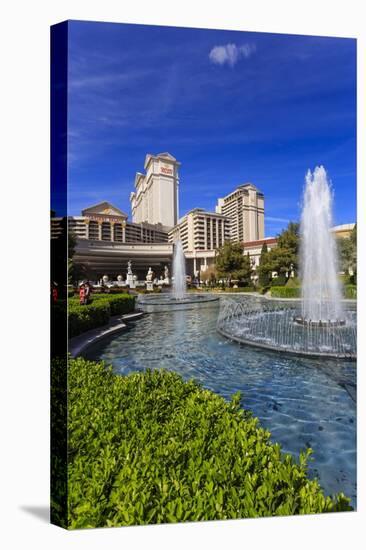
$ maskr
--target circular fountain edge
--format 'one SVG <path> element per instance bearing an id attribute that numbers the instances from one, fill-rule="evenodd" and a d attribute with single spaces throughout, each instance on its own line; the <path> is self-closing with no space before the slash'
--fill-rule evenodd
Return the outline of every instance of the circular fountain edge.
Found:
<path id="1" fill-rule="evenodd" d="M 232 334 L 227 333 L 226 331 L 219 327 L 217 327 L 216 330 L 220 334 L 231 341 L 241 344 L 250 346 L 259 349 L 264 349 L 278 353 L 282 353 L 301 357 L 316 358 L 343 359 L 343 360 L 356 361 L 358 356 L 355 354 L 341 354 L 322 352 L 309 352 L 286 348 L 280 348 L 277 346 L 272 345 L 253 341 L 248 339 L 241 338 Z"/>

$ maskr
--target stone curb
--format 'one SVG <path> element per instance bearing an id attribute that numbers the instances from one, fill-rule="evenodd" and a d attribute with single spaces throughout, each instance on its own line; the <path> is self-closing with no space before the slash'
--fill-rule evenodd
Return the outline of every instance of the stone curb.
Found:
<path id="1" fill-rule="evenodd" d="M 126 322 L 142 317 L 145 313 L 141 311 L 136 311 L 122 316 L 118 315 L 111 317 L 109 324 L 86 332 L 69 340 L 68 347 L 68 352 L 74 357 L 76 357 L 89 346 L 94 343 L 101 340 L 106 337 L 118 332 L 126 328 Z"/>

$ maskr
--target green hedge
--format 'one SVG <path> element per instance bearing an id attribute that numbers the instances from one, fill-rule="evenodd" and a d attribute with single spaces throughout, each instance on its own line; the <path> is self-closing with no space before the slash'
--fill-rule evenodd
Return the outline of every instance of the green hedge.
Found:
<path id="1" fill-rule="evenodd" d="M 69 509 L 68 528 L 79 528 L 223 519 L 326 512 L 352 509 L 343 493 L 333 497 L 325 497 L 317 481 L 309 479 L 307 473 L 307 459 L 311 451 L 301 454 L 298 463 L 289 455 L 282 454 L 279 445 L 270 442 L 270 433 L 259 426 L 258 420 L 240 407 L 240 395 L 236 394 L 229 403 L 211 391 L 203 389 L 193 381 L 184 382 L 178 374 L 163 370 L 119 376 L 100 364 L 79 359 L 69 361 L 68 385 L 69 423 Z"/>
<path id="2" fill-rule="evenodd" d="M 350 285 L 345 285 L 343 289 L 344 298 L 349 299 L 357 299 L 357 287 L 356 285 L 348 284 Z"/>
<path id="3" fill-rule="evenodd" d="M 277 287 L 286 285 L 288 281 L 288 279 L 285 274 L 286 273 L 280 272 L 277 277 L 271 279 L 271 283 L 270 284 Z"/>
<path id="4" fill-rule="evenodd" d="M 281 298 L 301 298 L 301 287 L 292 287 L 286 286 L 275 286 L 271 287 L 271 296 Z M 357 299 L 357 285 L 344 285 L 343 292 L 344 298 L 351 299 Z"/>
<path id="5" fill-rule="evenodd" d="M 111 312 L 109 303 L 105 301 L 101 301 L 100 303 L 96 302 L 90 305 L 69 305 L 68 313 L 69 333 L 69 337 L 71 338 L 89 330 L 108 324 L 110 318 Z"/>
<path id="6" fill-rule="evenodd" d="M 286 286 L 288 288 L 297 288 L 301 286 L 301 283 L 298 277 L 289 277 L 287 281 Z"/>
<path id="7" fill-rule="evenodd" d="M 74 337 L 86 331 L 108 324 L 111 315 L 120 315 L 128 313 L 134 310 L 135 306 L 135 296 L 126 294 L 116 295 L 100 294 L 92 296 L 91 304 L 85 305 L 80 305 L 77 297 L 69 299 L 68 304 L 69 338 Z"/>
<path id="8" fill-rule="evenodd" d="M 301 288 L 299 287 L 278 286 L 272 286 L 270 291 L 272 297 L 285 298 L 300 298 L 301 296 Z"/>
<path id="9" fill-rule="evenodd" d="M 111 312 L 111 315 L 125 314 L 130 312 L 134 310 L 136 297 L 133 295 L 123 294 L 115 295 L 102 294 L 92 297 L 92 303 L 109 303 Z"/>

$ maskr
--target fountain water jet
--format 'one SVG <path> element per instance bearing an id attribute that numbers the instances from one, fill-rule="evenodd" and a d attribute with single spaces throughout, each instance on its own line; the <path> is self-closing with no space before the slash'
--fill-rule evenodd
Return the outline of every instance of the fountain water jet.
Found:
<path id="1" fill-rule="evenodd" d="M 218 301 L 219 297 L 215 295 L 208 293 L 201 294 L 187 293 L 186 270 L 186 262 L 182 242 L 179 240 L 174 243 L 173 264 L 173 278 L 172 291 L 164 293 L 158 296 L 139 296 L 139 303 L 147 311 L 162 311 L 161 307 L 169 309 L 173 308 L 184 309 L 195 307 L 210 302 Z"/>
<path id="2" fill-rule="evenodd" d="M 315 169 L 313 174 L 307 171 L 303 210 L 301 220 L 301 248 L 302 296 L 301 302 L 274 302 L 255 298 L 227 299 L 221 300 L 217 328 L 222 335 L 237 342 L 271 350 L 316 357 L 325 357 L 356 359 L 357 339 L 357 312 L 352 306 L 342 307 L 341 293 L 337 277 L 337 261 L 335 243 L 330 230 L 332 223 L 332 194 L 325 169 L 321 166 Z"/>
<path id="3" fill-rule="evenodd" d="M 302 277 L 302 315 L 295 320 L 301 324 L 316 323 L 320 326 L 331 325 L 336 326 L 343 323 L 340 286 L 337 278 L 336 251 L 334 238 L 330 230 L 332 226 L 332 195 L 326 172 L 323 166 L 315 167 L 313 175 L 309 170 L 306 176 L 306 184 L 304 192 L 303 207 L 301 222 L 301 250 L 300 261 Z"/>
<path id="4" fill-rule="evenodd" d="M 179 301 L 184 299 L 186 295 L 186 275 L 185 258 L 182 243 L 179 239 L 175 244 L 174 248 L 173 265 L 173 296 L 175 300 Z"/>

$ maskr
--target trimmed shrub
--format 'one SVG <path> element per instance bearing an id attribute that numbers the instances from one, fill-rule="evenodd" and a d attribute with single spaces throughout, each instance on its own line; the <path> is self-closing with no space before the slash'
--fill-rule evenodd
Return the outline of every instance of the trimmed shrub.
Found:
<path id="1" fill-rule="evenodd" d="M 285 273 L 284 272 L 280 272 L 277 277 L 273 278 L 271 281 L 271 285 L 276 286 L 282 286 L 286 285 L 288 279 L 287 278 Z"/>
<path id="2" fill-rule="evenodd" d="M 71 338 L 89 330 L 105 325 L 109 322 L 111 312 L 109 303 L 106 301 L 100 301 L 99 304 L 96 300 L 93 304 L 87 305 L 74 305 L 69 303 L 68 315 L 69 337 Z"/>
<path id="3" fill-rule="evenodd" d="M 108 323 L 111 315 L 121 315 L 129 313 L 135 309 L 135 303 L 136 297 L 129 294 L 120 294 L 112 296 L 108 294 L 98 294 L 92 296 L 90 304 L 86 305 L 80 305 L 78 297 L 69 298 L 68 305 L 69 337 L 71 338 L 89 330 L 100 327 Z"/>
<path id="4" fill-rule="evenodd" d="M 114 295 L 102 294 L 92 295 L 91 303 L 87 305 L 79 305 L 79 297 L 74 297 L 68 300 L 68 304 L 69 338 L 74 337 L 84 332 L 108 324 L 111 315 L 122 315 L 133 311 L 135 307 L 135 296 L 127 294 Z"/>
<path id="5" fill-rule="evenodd" d="M 129 291 L 125 288 L 127 287 L 119 287 L 118 286 L 114 287 L 104 288 L 104 292 L 101 292 L 101 294 L 106 294 L 104 295 L 113 294 L 127 294 L 128 292 Z"/>
<path id="6" fill-rule="evenodd" d="M 240 407 L 240 395 L 236 394 L 229 403 L 218 395 L 202 388 L 193 381 L 185 382 L 178 374 L 163 370 L 148 371 L 124 376 L 114 375 L 111 368 L 79 358 L 69 361 L 68 383 L 69 429 L 68 449 L 69 457 L 69 510 L 68 527 L 72 529 L 111 526 L 301 514 L 350 510 L 349 501 L 342 493 L 332 497 L 325 497 L 317 480 L 309 480 L 307 473 L 307 461 L 311 451 L 301 452 L 298 463 L 289 455 L 282 454 L 279 445 L 271 442 L 269 432 L 260 427 L 258 420 Z"/>
<path id="7" fill-rule="evenodd" d="M 279 287 L 275 286 L 271 287 L 271 297 L 286 298 L 300 298 L 301 296 L 301 289 L 300 287 L 278 286 Z"/>
<path id="8" fill-rule="evenodd" d="M 91 303 L 98 303 L 107 302 L 110 306 L 110 315 L 126 314 L 134 310 L 135 306 L 135 302 L 136 296 L 127 294 L 111 295 L 105 294 L 101 294 L 91 298 L 93 299 Z"/>
<path id="9" fill-rule="evenodd" d="M 288 278 L 286 285 L 287 288 L 297 288 L 301 286 L 300 281 L 297 277 L 292 277 Z"/>
<path id="10" fill-rule="evenodd" d="M 356 285 L 348 284 L 349 285 L 345 285 L 343 289 L 344 298 L 349 299 L 357 299 L 357 287 Z"/>
<path id="11" fill-rule="evenodd" d="M 357 287 L 357 275 L 355 272 L 352 276 L 351 274 L 349 278 L 349 283 L 353 285 L 356 285 Z"/>

